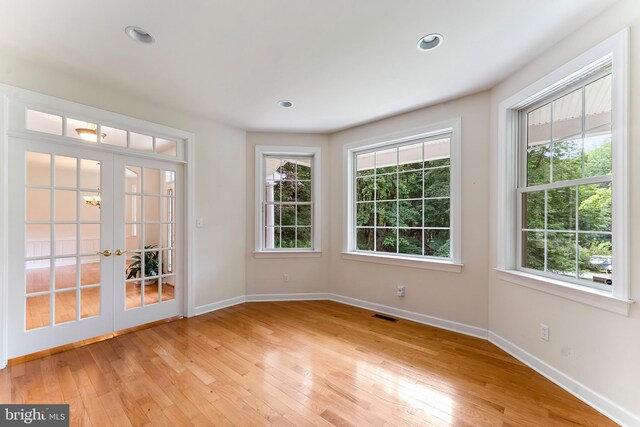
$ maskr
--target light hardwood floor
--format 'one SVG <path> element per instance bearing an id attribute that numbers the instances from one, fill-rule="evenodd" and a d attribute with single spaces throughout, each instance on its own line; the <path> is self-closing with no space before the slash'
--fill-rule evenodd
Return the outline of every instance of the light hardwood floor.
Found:
<path id="1" fill-rule="evenodd" d="M 372 312 L 328 301 L 247 303 L 189 319 L 177 320 L 36 360 L 12 365 L 0 372 L 0 402 L 70 403 L 73 425 L 277 425 L 302 426 L 306 425 L 371 426 L 389 425 L 482 426 L 606 426 L 615 424 L 583 403 L 486 341 L 402 320 L 392 323 L 371 317 Z"/>
<path id="2" fill-rule="evenodd" d="M 55 314 L 54 319 L 56 324 L 76 320 L 77 307 L 76 300 L 78 296 L 76 292 L 77 287 L 76 266 L 58 266 L 54 270 L 56 289 L 65 289 L 69 291 L 57 292 L 55 296 Z M 80 281 L 80 319 L 100 315 L 100 289 L 96 285 L 100 284 L 100 263 L 81 264 Z M 32 296 L 26 299 L 26 326 L 27 330 L 50 325 L 51 294 L 42 294 L 37 296 Z M 50 291 L 50 268 L 45 268 L 27 269 L 26 284 L 27 294 Z M 127 282 L 125 292 L 126 301 L 124 303 L 127 309 L 134 309 L 142 306 L 141 284 L 133 282 Z M 160 296 L 157 282 L 144 285 L 144 305 L 158 304 Z M 175 298 L 175 291 L 170 279 L 164 278 L 161 294 L 162 301 L 168 301 Z"/>

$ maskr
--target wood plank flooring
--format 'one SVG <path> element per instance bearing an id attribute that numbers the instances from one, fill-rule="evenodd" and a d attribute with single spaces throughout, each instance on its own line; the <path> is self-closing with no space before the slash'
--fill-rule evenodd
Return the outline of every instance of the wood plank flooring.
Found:
<path id="1" fill-rule="evenodd" d="M 101 426 L 196 425 L 379 426 L 383 425 L 486 426 L 607 426 L 616 424 L 486 341 L 403 320 L 393 323 L 371 317 L 372 312 L 329 301 L 248 303 L 189 319 L 181 319 L 53 355 L 11 366 L 0 372 L 0 403 L 69 403 L 73 425 Z"/>

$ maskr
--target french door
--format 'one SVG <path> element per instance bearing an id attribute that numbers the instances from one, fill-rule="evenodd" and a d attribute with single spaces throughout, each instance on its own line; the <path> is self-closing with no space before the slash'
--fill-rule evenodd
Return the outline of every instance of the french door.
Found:
<path id="1" fill-rule="evenodd" d="M 114 246 L 115 250 L 114 269 L 118 278 L 114 294 L 115 304 L 114 329 L 119 330 L 175 316 L 181 312 L 182 302 L 178 286 L 182 272 L 176 251 L 182 247 L 181 233 L 177 233 L 177 225 L 181 223 L 181 209 L 176 209 L 181 203 L 181 189 L 175 185 L 182 182 L 182 168 L 177 164 L 152 160 L 115 156 L 115 188 L 119 189 L 115 198 L 116 221 L 114 221 Z"/>
<path id="2" fill-rule="evenodd" d="M 39 141 L 11 138 L 9 142 L 9 235 L 11 246 L 9 257 L 9 305 L 8 357 L 15 357 L 181 314 L 182 300 L 181 230 L 182 165 Z"/>

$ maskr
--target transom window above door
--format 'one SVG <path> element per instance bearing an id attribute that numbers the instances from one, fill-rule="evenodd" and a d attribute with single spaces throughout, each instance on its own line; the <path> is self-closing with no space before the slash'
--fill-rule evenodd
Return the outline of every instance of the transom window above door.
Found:
<path id="1" fill-rule="evenodd" d="M 83 120 L 64 115 L 58 115 L 32 109 L 26 109 L 26 129 L 33 131 L 78 139 L 88 143 L 98 143 L 135 150 L 148 153 L 152 153 L 175 157 L 178 153 L 178 141 L 110 126 Z"/>

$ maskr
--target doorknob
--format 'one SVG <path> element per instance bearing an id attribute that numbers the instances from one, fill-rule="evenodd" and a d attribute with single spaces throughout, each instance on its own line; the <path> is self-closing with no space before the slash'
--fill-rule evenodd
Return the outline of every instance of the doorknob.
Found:
<path id="1" fill-rule="evenodd" d="M 128 250 L 124 250 L 124 251 L 120 249 L 118 249 L 115 251 L 115 255 L 118 256 L 120 256 L 128 252 L 126 251 Z"/>
<path id="2" fill-rule="evenodd" d="M 100 251 L 96 252 L 96 254 L 106 256 L 104 257 L 108 257 L 112 255 L 112 251 L 108 250 L 105 250 L 101 252 Z"/>

